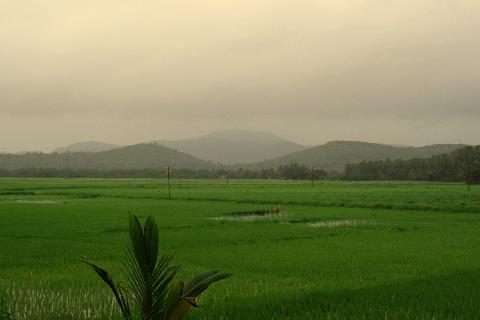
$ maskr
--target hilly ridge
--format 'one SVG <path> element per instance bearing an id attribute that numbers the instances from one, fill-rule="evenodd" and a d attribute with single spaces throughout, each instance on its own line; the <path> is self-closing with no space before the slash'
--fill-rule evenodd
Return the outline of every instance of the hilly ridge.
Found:
<path id="1" fill-rule="evenodd" d="M 100 152 L 72 152 L 68 154 L 64 153 L 27 153 L 22 155 L 8 154 L 0 154 L 0 168 L 7 169 L 38 168 L 52 168 L 89 169 L 101 170 L 122 169 L 155 169 L 164 168 L 169 165 L 175 168 L 212 168 L 216 166 L 213 163 L 198 159 L 192 156 L 166 147 L 153 144 L 138 144 Z"/>
<path id="2" fill-rule="evenodd" d="M 106 170 L 113 169 L 148 169 L 165 168 L 168 164 L 172 167 L 193 169 L 208 168 L 238 169 L 243 168 L 253 170 L 275 168 L 295 163 L 328 171 L 343 171 L 346 164 L 373 160 L 427 158 L 434 155 L 451 152 L 464 146 L 460 144 L 440 144 L 421 147 L 387 145 L 375 143 L 348 141 L 332 141 L 325 144 L 308 148 L 267 132 L 253 131 L 230 130 L 219 132 L 193 139 L 159 141 L 122 147 L 112 144 L 93 142 L 83 142 L 70 145 L 53 153 L 29 152 L 22 154 L 0 154 L 0 168 L 5 169 L 38 168 L 61 168 Z M 96 149 L 109 149 L 95 152 Z"/>
<path id="3" fill-rule="evenodd" d="M 346 164 L 372 160 L 400 159 L 419 158 L 426 158 L 435 155 L 450 152 L 465 146 L 460 144 L 439 144 L 421 147 L 398 147 L 374 143 L 347 141 L 332 141 L 325 144 L 313 147 L 281 157 L 248 165 L 248 163 L 240 166 L 251 169 L 257 169 L 274 168 L 294 163 L 306 166 L 329 171 L 343 171 Z"/>

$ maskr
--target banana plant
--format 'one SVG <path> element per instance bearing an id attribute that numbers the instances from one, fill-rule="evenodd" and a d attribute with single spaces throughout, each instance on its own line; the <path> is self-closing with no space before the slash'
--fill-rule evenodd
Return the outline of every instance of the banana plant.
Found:
<path id="1" fill-rule="evenodd" d="M 166 255 L 158 258 L 159 239 L 158 234 L 158 228 L 152 216 L 148 217 L 143 229 L 136 215 L 129 213 L 129 224 L 130 244 L 127 249 L 126 257 L 123 261 L 124 271 L 128 280 L 126 287 L 114 281 L 107 271 L 86 257 L 82 257 L 82 261 L 91 267 L 110 288 L 125 320 L 139 319 L 144 320 L 179 320 L 193 307 L 197 307 L 197 297 L 213 283 L 228 278 L 231 274 L 221 273 L 216 269 L 199 274 L 187 283 L 175 278 L 180 268 L 176 265 L 171 265 L 171 256 Z"/>

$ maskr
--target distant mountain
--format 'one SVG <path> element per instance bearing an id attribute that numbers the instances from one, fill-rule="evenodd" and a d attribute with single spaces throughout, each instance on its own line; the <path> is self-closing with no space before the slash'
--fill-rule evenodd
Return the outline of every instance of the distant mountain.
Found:
<path id="1" fill-rule="evenodd" d="M 94 141 L 86 141 L 84 142 L 80 142 L 72 144 L 67 146 L 56 148 L 52 152 L 60 153 L 73 152 L 99 152 L 111 150 L 112 149 L 119 148 L 122 146 L 102 142 Z"/>
<path id="2" fill-rule="evenodd" d="M 343 171 L 346 164 L 372 160 L 398 159 L 425 158 L 435 155 L 450 152 L 465 146 L 458 144 L 440 144 L 421 147 L 411 147 L 405 146 L 397 147 L 389 145 L 362 142 L 342 141 L 332 141 L 323 145 L 317 146 L 301 151 L 292 153 L 285 156 L 248 165 L 246 164 L 241 166 L 253 169 L 268 168 L 273 168 L 297 162 L 296 163 L 310 167 L 311 166 L 329 171 Z"/>
<path id="3" fill-rule="evenodd" d="M 0 168 L 5 169 L 38 168 L 56 168 L 85 169 L 107 170 L 112 169 L 152 169 L 165 168 L 168 164 L 173 168 L 213 168 L 217 166 L 210 162 L 198 159 L 190 155 L 162 146 L 154 144 L 138 144 L 133 146 L 122 147 L 106 151 L 96 152 L 47 153 L 27 153 L 22 155 L 10 154 L 0 154 Z"/>
<path id="4" fill-rule="evenodd" d="M 296 151 L 304 150 L 306 147 L 294 142 L 283 139 L 271 133 L 259 131 L 231 130 L 217 132 L 197 138 L 181 140 L 158 140 L 154 142 L 192 155 L 199 158 L 224 164 L 252 163 L 283 156 Z"/>

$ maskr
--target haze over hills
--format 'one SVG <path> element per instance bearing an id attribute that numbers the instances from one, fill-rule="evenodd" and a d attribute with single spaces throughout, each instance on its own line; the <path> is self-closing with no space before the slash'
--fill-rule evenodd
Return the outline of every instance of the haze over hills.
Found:
<path id="1" fill-rule="evenodd" d="M 400 159 L 421 158 L 426 158 L 435 155 L 450 152 L 465 146 L 460 144 L 439 144 L 421 147 L 412 147 L 404 146 L 398 147 L 374 143 L 346 141 L 333 141 L 325 144 L 317 146 L 301 151 L 292 153 L 285 156 L 248 165 L 242 165 L 240 166 L 252 169 L 273 168 L 293 163 L 330 171 L 343 171 L 346 164 L 372 160 Z"/>
<path id="2" fill-rule="evenodd" d="M 124 147 L 117 145 L 93 141 L 76 143 L 62 148 L 57 148 L 54 153 L 35 152 L 22 154 L 0 154 L 0 168 L 8 169 L 31 168 L 64 168 L 68 165 L 72 169 L 134 169 L 163 168 L 168 165 L 179 168 L 219 168 L 223 167 L 256 169 L 273 168 L 293 163 L 330 171 L 343 171 L 346 164 L 372 160 L 424 158 L 443 153 L 448 153 L 464 146 L 460 144 L 441 144 L 422 147 L 416 147 L 401 145 L 387 145 L 374 143 L 345 141 L 333 141 L 326 144 L 308 148 L 299 144 L 286 140 L 268 132 L 235 130 L 217 132 L 193 139 L 175 140 L 158 140 L 153 143 L 132 145 Z M 68 150 L 70 154 L 64 154 Z"/>
<path id="3" fill-rule="evenodd" d="M 70 152 L 97 152 L 106 151 L 117 148 L 122 147 L 119 145 L 95 141 L 86 141 L 84 142 L 80 142 L 57 148 L 52 151 L 53 152 L 61 153 Z"/>
<path id="4" fill-rule="evenodd" d="M 0 168 L 7 169 L 38 168 L 57 168 L 108 170 L 113 169 L 155 169 L 164 168 L 169 165 L 174 168 L 190 168 L 194 169 L 203 168 L 212 168 L 216 165 L 210 162 L 198 159 L 190 155 L 162 146 L 154 144 L 138 144 L 129 146 L 117 148 L 111 150 L 98 152 L 72 152 L 68 154 L 64 153 L 27 153 L 22 155 L 8 154 L 0 154 Z"/>
<path id="5" fill-rule="evenodd" d="M 192 155 L 199 158 L 228 165 L 243 163 L 252 163 L 275 158 L 306 149 L 306 147 L 297 143 L 281 138 L 269 132 L 257 131 L 235 130 L 223 130 L 197 138 L 178 140 L 156 140 L 155 143 L 169 147 Z"/>

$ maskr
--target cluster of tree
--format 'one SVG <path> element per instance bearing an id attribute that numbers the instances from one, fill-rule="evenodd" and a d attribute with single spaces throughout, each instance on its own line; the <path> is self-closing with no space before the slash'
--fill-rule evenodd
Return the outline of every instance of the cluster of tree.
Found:
<path id="1" fill-rule="evenodd" d="M 349 180 L 416 180 L 439 181 L 463 181 L 469 186 L 475 183 L 480 183 L 480 146 L 469 146 L 446 154 L 438 155 L 423 159 L 416 158 L 408 160 L 400 160 L 366 161 L 354 164 L 349 164 L 345 166 L 344 179 Z"/>
<path id="2" fill-rule="evenodd" d="M 325 179 L 328 175 L 326 171 L 318 169 L 310 168 L 296 163 L 292 163 L 292 164 L 284 166 L 280 166 L 276 171 L 277 175 L 281 178 L 291 180 L 312 180 Z"/>
<path id="3" fill-rule="evenodd" d="M 287 166 L 282 166 L 277 169 L 268 169 L 254 170 L 238 168 L 240 169 L 200 169 L 170 168 L 170 176 L 179 179 L 277 179 L 300 180 L 308 180 L 312 179 L 317 180 L 327 178 L 327 172 L 299 165 L 295 163 Z M 19 169 L 0 169 L 0 177 L 40 178 L 140 178 L 167 178 L 168 172 L 167 168 L 153 169 L 110 169 L 106 170 L 86 169 L 52 168 L 21 168 Z"/>

